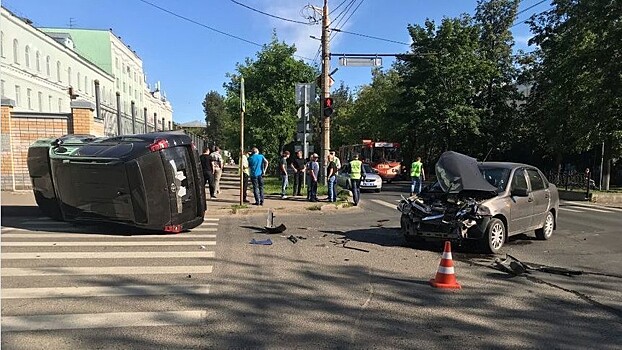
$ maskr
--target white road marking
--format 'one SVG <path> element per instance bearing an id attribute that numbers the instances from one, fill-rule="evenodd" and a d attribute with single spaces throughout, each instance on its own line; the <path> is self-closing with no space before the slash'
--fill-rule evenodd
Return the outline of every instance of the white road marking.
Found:
<path id="1" fill-rule="evenodd" d="M 155 238 L 164 239 L 173 239 L 196 238 L 216 238 L 216 234 L 200 234 L 186 233 L 171 235 L 142 235 L 124 236 L 118 235 L 96 234 L 84 234 L 77 233 L 71 234 L 63 233 L 8 233 L 0 235 L 3 238 L 105 238 L 125 239 L 136 238 L 147 238 L 151 239 Z"/>
<path id="2" fill-rule="evenodd" d="M 622 212 L 622 208 L 603 206 L 576 202 L 567 202 L 563 204 L 570 205 L 577 207 L 586 208 L 584 207 L 591 208 L 596 208 L 604 210 L 609 210 L 613 212 Z"/>
<path id="3" fill-rule="evenodd" d="M 198 226 L 198 227 L 191 229 L 191 232 L 189 233 L 195 232 L 215 232 L 219 229 L 215 228 L 202 226 Z M 187 234 L 189 234 L 188 233 L 184 233 Z"/>
<path id="4" fill-rule="evenodd" d="M 51 247 L 55 246 L 58 247 L 81 246 L 185 246 L 208 245 L 216 245 L 216 241 L 124 241 L 126 242 L 120 241 L 73 241 L 69 242 L 65 241 L 53 242 L 9 242 L 3 241 L 1 245 L 8 247 Z"/>
<path id="5" fill-rule="evenodd" d="M 202 224 L 197 227 L 215 226 L 217 226 L 220 224 L 217 222 L 203 222 Z"/>
<path id="6" fill-rule="evenodd" d="M 219 218 L 204 218 L 204 222 L 207 221 L 213 221 L 217 222 L 221 219 Z"/>
<path id="7" fill-rule="evenodd" d="M 599 209 L 594 208 L 585 206 L 571 206 L 573 207 L 571 208 L 584 210 L 591 211 L 605 213 L 612 213 L 612 211 Z M 569 207 L 564 207 L 567 208 Z"/>
<path id="8" fill-rule="evenodd" d="M 118 327 L 134 327 L 157 326 L 178 325 L 195 324 L 200 323 L 206 318 L 206 311 L 202 310 L 192 310 L 188 311 L 139 312 L 100 313 L 23 316 L 3 316 L 1 322 L 2 332 L 21 331 L 76 329 L 109 328 Z"/>
<path id="9" fill-rule="evenodd" d="M 580 213 L 581 213 L 585 211 L 572 209 L 565 207 L 561 207 L 560 205 L 560 210 L 573 212 Z"/>
<path id="10" fill-rule="evenodd" d="M 389 208 L 397 210 L 397 206 L 394 204 L 382 200 L 374 199 L 369 200 L 371 201 L 378 204 L 385 206 Z"/>
<path id="11" fill-rule="evenodd" d="M 209 294 L 209 289 L 210 285 L 121 285 L 117 286 L 77 287 L 37 288 L 2 288 L 2 299 L 28 299 L 51 298 L 70 298 L 93 297 L 143 296 L 169 295 L 180 294 Z"/>
<path id="12" fill-rule="evenodd" d="M 183 252 L 162 252 L 129 251 L 125 252 L 41 252 L 11 253 L 13 252 L 2 253 L 1 260 L 31 259 L 111 259 L 125 259 L 148 258 L 202 258 L 206 257 L 211 258 L 215 257 L 215 253 L 211 251 Z"/>
<path id="13" fill-rule="evenodd" d="M 143 275 L 166 274 L 187 274 L 212 273 L 213 266 L 209 265 L 193 265 L 191 266 L 121 266 L 99 267 L 44 267 L 22 268 L 1 268 L 0 273 L 3 277 L 34 276 L 59 276 L 98 275 Z"/>

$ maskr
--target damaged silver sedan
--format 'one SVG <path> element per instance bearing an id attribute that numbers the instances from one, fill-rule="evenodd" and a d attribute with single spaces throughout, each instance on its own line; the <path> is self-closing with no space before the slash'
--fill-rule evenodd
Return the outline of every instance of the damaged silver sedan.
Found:
<path id="1" fill-rule="evenodd" d="M 479 162 L 475 159 L 459 153 L 450 151 L 442 154 L 435 168 L 438 181 L 425 189 L 418 195 L 402 199 L 398 206 L 401 216 L 401 229 L 406 240 L 410 242 L 437 239 L 459 241 L 468 240 L 477 241 L 486 252 L 498 253 L 510 235 L 534 231 L 538 239 L 546 240 L 551 237 L 556 226 L 559 203 L 558 191 L 555 185 L 549 183 L 541 171 L 530 165 L 502 162 Z"/>

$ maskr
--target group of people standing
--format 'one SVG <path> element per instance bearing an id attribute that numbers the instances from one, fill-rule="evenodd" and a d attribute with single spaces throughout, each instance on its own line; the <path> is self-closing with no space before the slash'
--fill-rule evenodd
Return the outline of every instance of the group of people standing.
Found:
<path id="1" fill-rule="evenodd" d="M 210 198 L 217 198 L 217 195 L 220 194 L 220 181 L 224 164 L 223 159 L 220 153 L 220 148 L 216 146 L 212 149 L 206 146 L 205 145 L 203 152 L 200 156 L 200 160 L 202 167 L 204 179 L 204 186 L 208 184 L 209 188 Z"/>

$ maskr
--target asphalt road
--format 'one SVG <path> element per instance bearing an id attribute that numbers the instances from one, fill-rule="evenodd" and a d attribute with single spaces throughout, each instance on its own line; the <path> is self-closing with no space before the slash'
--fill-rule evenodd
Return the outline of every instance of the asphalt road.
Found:
<path id="1" fill-rule="evenodd" d="M 503 251 L 529 263 L 562 267 L 582 271 L 581 275 L 571 277 L 541 272 L 515 277 L 490 268 L 495 257 L 470 252 L 469 247 L 454 247 L 454 262 L 461 291 L 436 290 L 428 285 L 440 262 L 441 246 L 435 243 L 416 248 L 405 245 L 399 233 L 399 214 L 394 208 L 401 192 L 408 193 L 407 183 L 386 185 L 382 193 L 363 193 L 361 207 L 324 212 L 310 211 L 298 215 L 276 216 L 276 222 L 288 226 L 283 234 L 268 235 L 260 232 L 267 219 L 262 216 L 236 216 L 213 218 L 197 230 L 179 235 L 142 235 L 121 227 L 83 227 L 31 217 L 2 219 L 2 349 L 313 348 L 412 348 L 425 349 L 480 348 L 615 349 L 622 344 L 622 247 L 621 240 L 622 210 L 566 203 L 562 206 L 557 230 L 550 241 L 538 241 L 528 234 L 511 239 Z M 251 239 L 272 239 L 272 246 L 248 244 Z M 298 237 L 296 244 L 287 239 L 290 234 Z"/>

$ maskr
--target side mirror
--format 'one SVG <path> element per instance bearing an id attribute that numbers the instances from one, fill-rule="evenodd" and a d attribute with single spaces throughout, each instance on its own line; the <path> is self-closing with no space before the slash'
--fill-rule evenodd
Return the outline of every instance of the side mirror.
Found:
<path id="1" fill-rule="evenodd" d="M 375 174 L 379 174 L 379 171 L 377 169 L 373 169 L 373 171 Z"/>
<path id="2" fill-rule="evenodd" d="M 518 189 L 513 189 L 511 190 L 511 194 L 512 196 L 523 197 L 527 197 L 529 194 L 527 189 L 523 188 L 516 188 Z"/>

